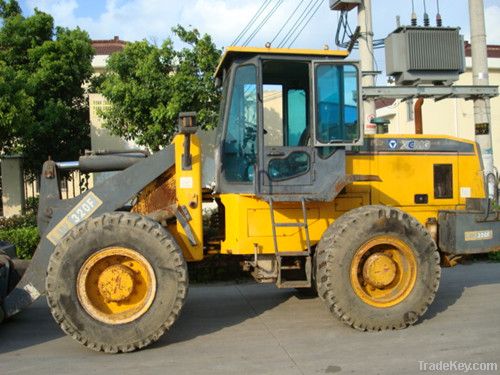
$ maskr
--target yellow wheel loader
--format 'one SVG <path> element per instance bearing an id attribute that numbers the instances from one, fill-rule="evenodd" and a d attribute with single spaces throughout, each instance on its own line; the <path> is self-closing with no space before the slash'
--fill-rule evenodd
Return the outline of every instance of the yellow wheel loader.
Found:
<path id="1" fill-rule="evenodd" d="M 18 283 L 7 282 L 0 307 L 5 318 L 13 316 L 45 293 L 53 317 L 66 333 L 91 349 L 112 353 L 133 351 L 151 344 L 170 328 L 180 313 L 188 291 L 187 262 L 197 262 L 214 253 L 241 256 L 242 265 L 259 283 L 274 283 L 281 288 L 314 288 L 332 314 L 358 330 L 400 329 L 415 323 L 432 303 L 439 285 L 441 265 L 452 263 L 458 255 L 500 251 L 500 214 L 486 194 L 480 152 L 475 142 L 448 136 L 383 134 L 364 137 L 359 65 L 344 60 L 347 54 L 341 51 L 240 48 L 227 48 L 215 76 L 224 92 L 213 155 L 197 135 L 195 113 L 180 113 L 178 133 L 171 144 L 155 154 L 94 152 L 75 162 L 46 161 L 42 171 L 38 223 L 41 239 L 30 265 Z M 69 168 L 87 172 L 119 171 L 74 199 L 61 200 L 58 173 Z M 217 234 L 207 238 L 203 232 L 202 203 L 216 204 Z M 15 261 L 4 255 L 0 274 L 5 281 L 16 270 Z"/>

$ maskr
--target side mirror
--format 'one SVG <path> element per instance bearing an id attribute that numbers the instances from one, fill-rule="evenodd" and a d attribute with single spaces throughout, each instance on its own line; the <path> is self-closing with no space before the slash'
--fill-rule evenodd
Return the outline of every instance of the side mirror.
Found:
<path id="1" fill-rule="evenodd" d="M 179 133 L 184 134 L 192 134 L 196 133 L 198 126 L 197 128 L 196 119 L 196 112 L 181 112 L 179 115 Z"/>

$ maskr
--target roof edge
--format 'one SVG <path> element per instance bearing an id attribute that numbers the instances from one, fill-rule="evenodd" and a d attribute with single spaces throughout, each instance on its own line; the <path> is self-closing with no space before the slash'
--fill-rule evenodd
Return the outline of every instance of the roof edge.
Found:
<path id="1" fill-rule="evenodd" d="M 312 49 L 296 49 L 282 48 L 252 47 L 234 46 L 230 46 L 225 48 L 215 72 L 214 76 L 219 77 L 226 62 L 229 56 L 233 54 L 259 54 L 292 55 L 333 57 L 346 58 L 350 53 L 346 50 Z"/>

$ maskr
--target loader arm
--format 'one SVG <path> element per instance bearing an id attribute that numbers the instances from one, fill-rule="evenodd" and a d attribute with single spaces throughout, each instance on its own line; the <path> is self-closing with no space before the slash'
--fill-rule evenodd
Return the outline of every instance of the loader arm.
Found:
<path id="1" fill-rule="evenodd" d="M 64 236 L 67 232 L 80 222 L 121 208 L 149 184 L 175 164 L 175 145 L 171 144 L 166 148 L 118 173 L 79 196 L 68 200 L 62 200 L 54 191 L 54 185 L 57 181 L 56 170 L 53 160 L 46 162 L 43 169 L 41 187 L 41 200 L 46 199 L 39 207 L 49 219 L 48 223 L 41 234 L 41 239 L 28 269 L 18 284 L 5 299 L 2 306 L 6 317 L 10 317 L 29 305 L 45 292 L 45 282 L 48 263 L 56 245 Z"/>

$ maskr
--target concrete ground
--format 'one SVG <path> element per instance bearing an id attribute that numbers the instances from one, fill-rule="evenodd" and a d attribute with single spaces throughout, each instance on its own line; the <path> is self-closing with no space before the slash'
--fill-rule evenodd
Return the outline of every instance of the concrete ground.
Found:
<path id="1" fill-rule="evenodd" d="M 188 300 L 178 322 L 160 341 L 148 349 L 131 354 L 109 355 L 92 352 L 65 335 L 53 321 L 43 299 L 19 315 L 0 326 L 0 374 L 142 374 L 343 374 L 406 374 L 419 373 L 419 362 L 459 361 L 464 362 L 496 362 L 500 370 L 500 263 L 476 263 L 451 269 L 444 269 L 440 289 L 434 302 L 425 316 L 418 324 L 405 330 L 368 333 L 355 331 L 334 319 L 319 299 L 304 296 L 292 290 L 279 290 L 272 285 L 242 284 L 191 286 Z"/>

